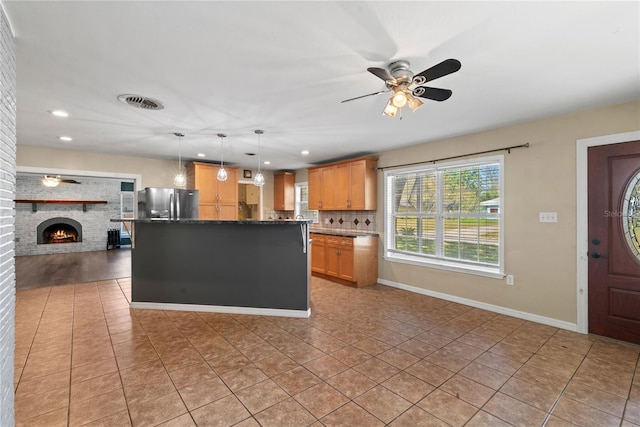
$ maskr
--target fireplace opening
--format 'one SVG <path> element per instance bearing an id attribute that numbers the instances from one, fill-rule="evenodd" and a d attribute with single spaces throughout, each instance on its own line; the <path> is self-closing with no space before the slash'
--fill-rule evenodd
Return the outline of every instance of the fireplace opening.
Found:
<path id="1" fill-rule="evenodd" d="M 78 242 L 78 234 L 77 230 L 73 226 L 66 224 L 55 224 L 46 228 L 43 233 L 43 244 L 68 243 Z"/>
<path id="2" fill-rule="evenodd" d="M 80 223 L 70 218 L 51 218 L 41 223 L 37 228 L 37 244 L 52 244 L 71 243 L 82 242 L 82 227 Z"/>

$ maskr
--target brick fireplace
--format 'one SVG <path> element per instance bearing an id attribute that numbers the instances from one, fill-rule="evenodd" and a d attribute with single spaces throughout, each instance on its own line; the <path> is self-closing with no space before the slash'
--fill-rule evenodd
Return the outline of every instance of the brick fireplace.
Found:
<path id="1" fill-rule="evenodd" d="M 56 244 L 75 243 L 82 242 L 82 224 L 70 218 L 56 217 L 44 221 L 37 226 L 36 233 L 37 244 Z"/>
<path id="2" fill-rule="evenodd" d="M 58 187 L 50 188 L 43 186 L 40 180 L 42 175 L 18 173 L 16 180 L 16 200 L 37 200 L 48 201 L 44 203 L 15 203 L 15 256 L 95 251 L 106 249 L 108 230 L 118 226 L 109 220 L 120 217 L 120 208 L 121 180 L 96 177 L 73 177 L 81 184 L 70 184 L 60 183 Z M 65 203 L 50 202 L 62 200 L 66 201 L 81 200 L 101 201 L 101 204 Z"/>

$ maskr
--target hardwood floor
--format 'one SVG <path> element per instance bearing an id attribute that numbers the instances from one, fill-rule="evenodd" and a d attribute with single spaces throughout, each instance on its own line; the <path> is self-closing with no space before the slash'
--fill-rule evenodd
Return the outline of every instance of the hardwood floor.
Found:
<path id="1" fill-rule="evenodd" d="M 23 256 L 15 257 L 16 287 L 17 291 L 43 287 L 99 281 L 127 277 L 131 275 L 131 248 L 120 248 L 120 249 L 62 254 Z"/>

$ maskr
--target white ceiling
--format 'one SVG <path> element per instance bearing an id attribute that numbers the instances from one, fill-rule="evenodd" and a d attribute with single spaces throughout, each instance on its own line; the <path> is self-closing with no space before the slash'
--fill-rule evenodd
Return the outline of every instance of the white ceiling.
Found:
<path id="1" fill-rule="evenodd" d="M 258 159 L 244 154 L 258 151 L 255 129 L 264 129 L 261 158 L 272 162 L 264 169 L 297 169 L 316 162 L 367 152 L 378 152 L 573 111 L 640 98 L 640 2 L 390 2 L 98 1 L 1 1 L 16 35 L 18 144 L 148 157 L 177 159 L 178 145 L 174 132 L 183 132 L 182 156 L 194 160 L 197 152 L 206 153 L 205 160 L 219 161 L 220 143 L 216 133 L 226 133 L 224 160 L 255 169 Z M 339 101 L 384 89 L 384 82 L 366 71 L 367 67 L 386 67 L 392 60 L 408 59 L 415 74 L 448 58 L 461 60 L 462 70 L 427 84 L 453 90 L 453 96 L 445 102 L 428 101 L 416 112 L 405 111 L 403 120 L 381 116 L 388 94 L 374 96 L 343 104 Z M 139 94 L 161 100 L 167 107 L 161 111 L 144 111 L 118 102 L 119 94 Z M 71 114 L 66 120 L 54 117 L 47 111 L 62 108 Z M 56 137 L 69 134 L 74 141 L 65 143 Z M 299 154 L 304 149 L 311 150 L 309 157 Z"/>

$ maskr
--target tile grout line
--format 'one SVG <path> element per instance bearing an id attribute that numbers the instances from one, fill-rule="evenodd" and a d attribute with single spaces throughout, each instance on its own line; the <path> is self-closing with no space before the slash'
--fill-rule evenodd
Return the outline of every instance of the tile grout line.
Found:
<path id="1" fill-rule="evenodd" d="M 98 282 L 96 282 L 96 290 L 98 294 L 98 298 L 100 299 L 100 304 L 102 313 L 105 323 L 105 327 L 107 328 L 107 332 L 109 336 L 109 340 L 114 359 L 118 370 L 118 375 L 120 379 L 120 383 L 122 387 L 122 393 L 125 399 L 125 403 L 127 404 L 127 412 L 131 425 L 133 425 L 133 421 L 131 417 L 131 414 L 124 389 L 124 382 L 122 381 L 122 377 L 120 367 L 116 356 L 111 334 L 105 312 L 103 302 L 102 295 L 99 290 Z M 115 278 L 117 284 L 121 291 L 123 291 L 118 282 Z"/>
<path id="2" fill-rule="evenodd" d="M 631 378 L 631 382 L 625 403 L 622 414 L 621 419 L 620 425 L 622 426 L 623 423 L 625 419 L 628 403 L 629 405 L 632 390 L 634 385 L 634 378 L 636 373 L 640 367 L 640 353 L 639 353 L 636 359 L 636 364 L 635 368 L 634 373 Z"/>
<path id="3" fill-rule="evenodd" d="M 542 427 L 546 426 L 552 414 L 560 400 L 563 396 L 566 390 L 571 382 L 586 359 L 593 346 L 596 342 L 594 340 L 589 347 L 589 349 L 585 353 L 582 359 L 571 376 L 566 383 L 554 401 L 554 402 L 550 408 L 547 415 L 543 421 L 541 425 Z"/>

